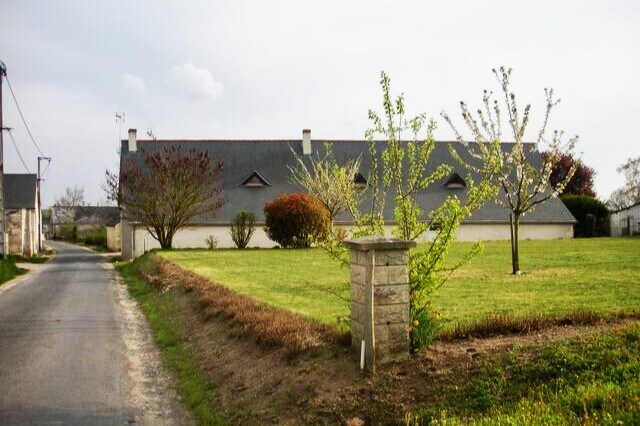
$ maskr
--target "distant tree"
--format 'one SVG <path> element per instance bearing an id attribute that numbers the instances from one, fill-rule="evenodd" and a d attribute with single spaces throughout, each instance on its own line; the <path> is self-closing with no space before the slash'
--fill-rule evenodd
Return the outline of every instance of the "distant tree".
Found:
<path id="1" fill-rule="evenodd" d="M 101 185 L 106 197 L 107 202 L 112 205 L 119 205 L 119 175 L 110 171 L 111 170 L 105 169 L 105 181 Z"/>
<path id="2" fill-rule="evenodd" d="M 573 175 L 566 185 L 562 195 L 566 195 L 570 194 L 577 195 L 583 195 L 595 198 L 596 194 L 593 185 L 594 169 L 587 166 L 579 159 L 575 159 L 573 155 L 567 152 L 562 154 L 557 162 L 552 165 L 552 169 L 550 177 L 550 182 L 553 187 L 559 186 L 565 179 L 571 168 L 576 169 Z M 551 154 L 545 151 L 540 154 L 544 160 Z"/>
<path id="3" fill-rule="evenodd" d="M 55 200 L 55 205 L 62 207 L 75 207 L 87 205 L 86 204 L 84 192 L 84 188 L 80 187 L 74 185 L 73 187 L 67 187 L 64 194 Z"/>
<path id="4" fill-rule="evenodd" d="M 562 131 L 554 131 L 550 140 L 547 136 L 547 127 L 550 114 L 559 101 L 554 99 L 552 89 L 545 89 L 546 105 L 542 125 L 533 143 L 525 143 L 525 132 L 529 123 L 531 105 L 526 105 L 523 111 L 516 104 L 516 98 L 510 87 L 512 69 L 501 68 L 493 71 L 499 83 L 504 100 L 510 137 L 514 143 L 504 152 L 498 142 L 504 142 L 501 125 L 502 117 L 500 103 L 493 98 L 493 93 L 484 90 L 483 107 L 473 114 L 465 103 L 461 102 L 462 117 L 472 136 L 471 143 L 462 137 L 457 128 L 446 113 L 442 115 L 455 132 L 457 140 L 463 144 L 472 158 L 485 163 L 497 154 L 502 167 L 497 180 L 504 193 L 497 201 L 510 209 L 512 261 L 512 274 L 520 274 L 519 251 L 519 226 L 521 218 L 534 210 L 536 206 L 562 193 L 575 172 L 576 164 L 570 167 L 563 180 L 552 185 L 550 178 L 554 165 L 565 155 L 571 152 L 577 141 L 577 135 L 564 143 Z M 536 160 L 541 144 L 547 145 L 547 154 L 539 164 Z M 457 154 L 455 150 L 451 150 L 453 156 L 461 163 L 473 170 L 474 166 Z"/>
<path id="5" fill-rule="evenodd" d="M 222 190 L 217 183 L 223 168 L 222 161 L 214 162 L 206 151 L 186 150 L 179 145 L 173 145 L 157 151 L 148 152 L 142 151 L 142 161 L 136 158 L 127 158 L 122 166 L 120 176 L 120 186 L 118 196 L 126 217 L 140 222 L 145 229 L 159 242 L 162 249 L 171 248 L 173 239 L 177 231 L 189 223 L 192 218 L 203 215 L 213 215 L 223 204 Z"/>
<path id="6" fill-rule="evenodd" d="M 69 223 L 73 222 L 75 215 L 76 208 L 87 204 L 85 200 L 84 188 L 73 185 L 73 187 L 67 187 L 63 195 L 59 196 L 54 203 L 54 213 L 52 219 L 54 224 Z"/>
<path id="7" fill-rule="evenodd" d="M 625 182 L 624 186 L 616 190 L 612 193 L 608 202 L 607 203 L 611 209 L 618 210 L 640 202 L 640 156 L 635 158 L 629 158 L 626 163 L 620 166 L 617 170 L 619 173 L 623 173 L 625 177 Z"/>

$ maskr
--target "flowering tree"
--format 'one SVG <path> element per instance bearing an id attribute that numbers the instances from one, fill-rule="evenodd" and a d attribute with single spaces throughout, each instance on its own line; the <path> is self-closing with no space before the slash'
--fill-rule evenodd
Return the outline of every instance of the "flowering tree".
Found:
<path id="1" fill-rule="evenodd" d="M 177 231 L 195 217 L 202 215 L 211 215 L 223 205 L 222 190 L 218 185 L 218 179 L 223 169 L 222 161 L 214 162 L 206 151 L 184 150 L 180 145 L 172 145 L 154 152 L 146 152 L 142 149 L 143 159 L 142 163 L 131 157 L 127 158 L 120 170 L 119 204 L 129 218 L 139 221 L 146 230 L 159 242 L 162 249 L 171 248 L 173 239 Z"/>
<path id="2" fill-rule="evenodd" d="M 553 89 L 545 88 L 546 102 L 542 124 L 533 143 L 525 143 L 525 132 L 529 123 L 531 107 L 528 103 L 522 111 L 517 105 L 515 95 L 510 88 L 511 74 L 512 70 L 503 68 L 493 71 L 500 85 L 505 107 L 510 138 L 514 141 L 506 150 L 499 144 L 503 141 L 501 104 L 493 98 L 492 92 L 484 91 L 483 107 L 473 114 L 464 102 L 460 102 L 463 119 L 472 136 L 470 140 L 463 138 L 446 112 L 441 113 L 455 133 L 458 141 L 464 145 L 472 158 L 482 163 L 488 158 L 498 155 L 501 165 L 497 180 L 504 194 L 497 201 L 510 209 L 512 264 L 512 274 L 520 274 L 519 253 L 519 224 L 524 215 L 534 210 L 536 206 L 562 193 L 574 174 L 576 167 L 576 162 L 568 169 L 563 179 L 554 183 L 550 181 L 554 165 L 558 163 L 563 156 L 571 152 L 577 141 L 577 135 L 564 142 L 562 131 L 554 131 L 550 137 L 546 133 L 551 110 L 560 102 L 553 97 Z M 478 168 L 452 151 L 458 161 L 472 170 Z M 547 150 L 546 155 L 541 158 L 538 153 L 543 144 Z"/>

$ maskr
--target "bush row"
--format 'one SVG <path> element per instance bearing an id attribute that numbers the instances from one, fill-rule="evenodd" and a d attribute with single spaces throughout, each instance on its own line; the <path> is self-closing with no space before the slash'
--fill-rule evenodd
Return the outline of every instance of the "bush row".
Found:
<path id="1" fill-rule="evenodd" d="M 574 225 L 574 237 L 591 237 L 606 236 L 609 234 L 608 227 L 608 210 L 605 204 L 599 200 L 593 197 L 582 195 L 575 195 L 572 194 L 560 196 L 562 201 L 578 222 Z"/>

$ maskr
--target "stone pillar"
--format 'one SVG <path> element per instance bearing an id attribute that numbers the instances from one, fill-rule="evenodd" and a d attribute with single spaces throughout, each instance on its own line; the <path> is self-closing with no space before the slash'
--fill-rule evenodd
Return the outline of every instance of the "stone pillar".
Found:
<path id="1" fill-rule="evenodd" d="M 345 245 L 350 249 L 351 269 L 351 327 L 352 343 L 357 361 L 370 373 L 374 373 L 376 363 L 399 359 L 409 353 L 409 327 L 410 317 L 409 300 L 408 251 L 416 242 L 375 236 L 377 237 L 365 237 L 346 241 Z"/>

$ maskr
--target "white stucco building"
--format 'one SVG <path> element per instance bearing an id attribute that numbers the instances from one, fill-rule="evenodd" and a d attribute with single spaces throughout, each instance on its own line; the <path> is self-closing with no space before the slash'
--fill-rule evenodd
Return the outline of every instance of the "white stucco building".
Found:
<path id="1" fill-rule="evenodd" d="M 186 227 L 178 232 L 173 241 L 174 248 L 207 247 L 206 239 L 213 235 L 219 248 L 234 247 L 230 234 L 230 226 L 236 214 L 242 210 L 252 211 L 256 216 L 257 227 L 248 247 L 272 248 L 277 244 L 269 239 L 263 229 L 264 220 L 263 205 L 283 194 L 305 191 L 290 182 L 288 166 L 295 165 L 295 153 L 304 156 L 322 152 L 326 143 L 331 144 L 334 156 L 340 162 L 352 158 L 360 157 L 362 166 L 359 178 L 368 175 L 369 159 L 368 142 L 364 140 L 311 140 L 309 131 L 303 131 L 303 139 L 291 140 L 137 140 L 135 130 L 130 130 L 128 140 L 121 141 L 121 164 L 131 159 L 143 165 L 145 152 L 153 152 L 176 143 L 185 149 L 206 150 L 213 160 L 223 159 L 224 169 L 221 180 L 225 203 L 213 216 L 196 218 Z M 552 199 L 539 205 L 535 211 L 522 218 L 520 235 L 522 239 L 551 239 L 572 237 L 575 220 L 559 199 Z M 509 210 L 491 201 L 463 223 L 457 233 L 457 239 L 462 241 L 491 240 L 506 240 L 510 238 Z M 466 184 L 462 177 L 467 172 L 454 162 L 449 153 L 449 142 L 438 142 L 430 157 L 430 169 L 442 163 L 453 165 L 454 172 L 448 177 L 436 183 L 418 195 L 418 201 L 427 214 L 451 195 L 465 196 Z M 151 249 L 159 247 L 157 241 L 133 218 L 127 219 L 125 205 L 121 225 L 121 241 L 123 257 L 129 258 L 136 257 Z M 384 214 L 390 231 L 393 223 L 392 200 L 388 200 Z M 352 219 L 346 213 L 336 217 L 336 224 L 349 228 Z"/>

